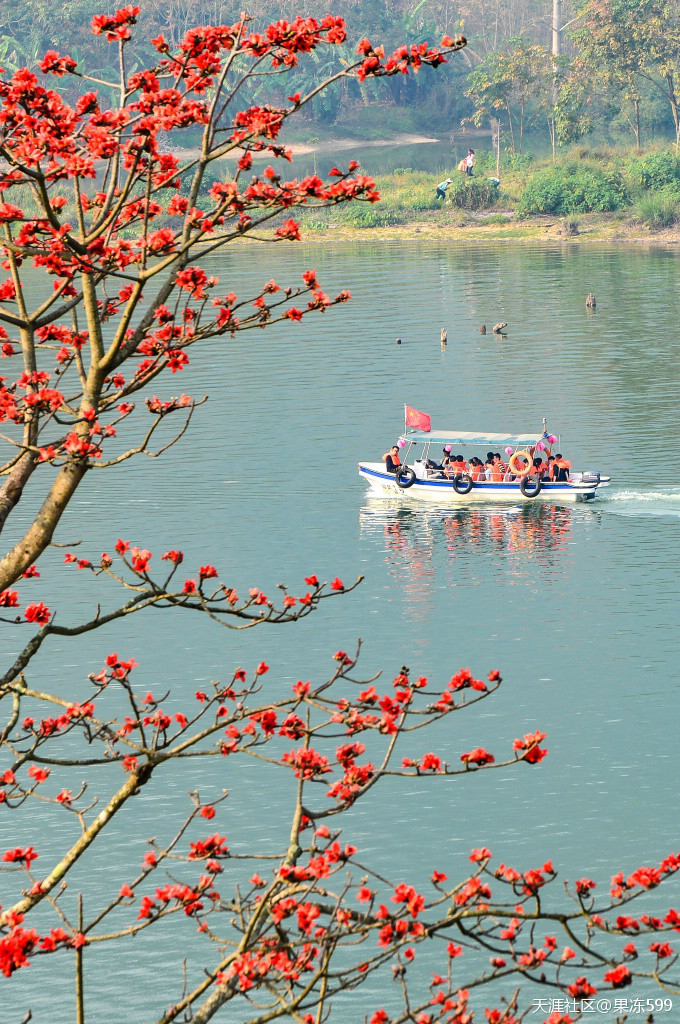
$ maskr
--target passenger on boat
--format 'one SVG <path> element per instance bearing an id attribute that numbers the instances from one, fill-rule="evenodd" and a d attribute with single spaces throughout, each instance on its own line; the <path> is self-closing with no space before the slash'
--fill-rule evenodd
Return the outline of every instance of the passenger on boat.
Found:
<path id="1" fill-rule="evenodd" d="M 500 453 L 497 452 L 493 454 L 493 460 L 494 466 L 499 467 L 502 473 L 501 479 L 508 474 L 508 466 L 503 462 L 501 458 Z"/>
<path id="2" fill-rule="evenodd" d="M 546 469 L 546 477 L 549 481 L 553 481 L 555 478 L 555 457 L 551 455 L 548 458 Z"/>
<path id="3" fill-rule="evenodd" d="M 527 463 L 526 459 L 522 458 L 516 458 L 513 464 L 514 473 L 511 469 L 504 475 L 504 479 L 508 481 L 514 481 L 520 479 L 525 476 L 530 474 L 531 470 Z"/>
<path id="4" fill-rule="evenodd" d="M 562 453 L 558 453 L 555 458 L 555 474 L 553 478 L 555 481 L 562 482 L 567 482 L 569 479 L 569 471 L 571 467 L 571 462 L 563 457 Z"/>
<path id="5" fill-rule="evenodd" d="M 467 465 L 464 459 L 463 455 L 457 455 L 452 457 L 444 467 L 444 472 L 447 477 L 451 479 L 463 473 L 468 474 L 469 472 Z"/>
<path id="6" fill-rule="evenodd" d="M 389 452 L 385 453 L 382 458 L 386 465 L 386 471 L 392 473 L 397 473 L 400 467 L 399 449 L 397 445 L 393 445 Z"/>
<path id="7" fill-rule="evenodd" d="M 475 456 L 470 461 L 470 472 L 473 482 L 477 482 L 485 479 L 484 465 L 479 458 Z"/>
<path id="8" fill-rule="evenodd" d="M 533 460 L 532 465 L 529 471 L 529 475 L 536 476 L 540 479 L 543 476 L 545 463 L 543 461 L 540 457 L 534 457 Z"/>
<path id="9" fill-rule="evenodd" d="M 504 472 L 503 468 L 494 457 L 491 461 L 487 461 L 485 465 L 486 479 L 493 483 L 499 483 L 503 482 Z"/>

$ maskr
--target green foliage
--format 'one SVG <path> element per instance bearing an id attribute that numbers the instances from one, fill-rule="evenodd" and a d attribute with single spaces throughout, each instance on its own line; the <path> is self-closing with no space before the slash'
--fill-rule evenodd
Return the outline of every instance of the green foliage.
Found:
<path id="1" fill-rule="evenodd" d="M 493 205 L 498 197 L 496 187 L 485 179 L 470 177 L 458 173 L 447 191 L 447 198 L 457 207 L 465 210 L 476 211 L 485 209 Z"/>
<path id="2" fill-rule="evenodd" d="M 671 227 L 680 221 L 680 194 L 669 190 L 665 190 L 657 193 L 651 193 L 642 197 L 636 204 L 633 211 L 636 219 L 645 224 L 653 230 L 658 230 Z"/>
<path id="3" fill-rule="evenodd" d="M 505 167 L 515 171 L 527 170 L 534 163 L 534 156 L 530 153 L 511 153 L 502 155 L 502 162 Z M 495 168 L 495 158 L 493 164 Z"/>
<path id="4" fill-rule="evenodd" d="M 590 163 L 573 161 L 537 172 L 530 177 L 518 204 L 518 215 L 523 216 L 534 214 L 554 214 L 562 216 L 573 213 L 584 213 L 619 209 L 627 204 L 628 196 L 620 174 L 612 170 L 608 171 Z"/>
<path id="5" fill-rule="evenodd" d="M 376 205 L 370 204 L 357 204 L 346 208 L 343 212 L 342 220 L 351 226 L 358 228 L 369 228 L 389 226 L 402 222 L 396 211 L 381 203 Z"/>
<path id="6" fill-rule="evenodd" d="M 490 225 L 504 225 L 512 222 L 512 217 L 502 213 L 493 214 L 478 222 L 484 226 Z"/>
<path id="7" fill-rule="evenodd" d="M 647 154 L 643 156 L 633 156 L 626 161 L 625 170 L 633 186 L 640 186 L 647 189 L 657 190 L 674 183 L 680 183 L 680 155 L 670 151 L 664 151 Z"/>
<path id="8" fill-rule="evenodd" d="M 435 197 L 436 182 L 442 179 L 423 172 L 404 169 L 399 172 L 376 180 L 381 199 L 380 203 L 369 207 L 365 204 L 350 204 L 342 209 L 342 221 L 358 227 L 368 227 L 407 223 L 415 213 L 440 209 L 443 203 Z"/>

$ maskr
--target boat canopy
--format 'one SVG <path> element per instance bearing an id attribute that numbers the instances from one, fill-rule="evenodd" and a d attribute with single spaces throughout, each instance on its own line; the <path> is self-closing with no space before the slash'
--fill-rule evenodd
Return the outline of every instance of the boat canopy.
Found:
<path id="1" fill-rule="evenodd" d="M 540 432 L 525 434 L 491 433 L 454 431 L 406 431 L 402 436 L 407 442 L 424 443 L 428 442 L 461 445 L 475 444 L 489 447 L 505 445 L 512 446 L 533 445 L 544 435 Z"/>

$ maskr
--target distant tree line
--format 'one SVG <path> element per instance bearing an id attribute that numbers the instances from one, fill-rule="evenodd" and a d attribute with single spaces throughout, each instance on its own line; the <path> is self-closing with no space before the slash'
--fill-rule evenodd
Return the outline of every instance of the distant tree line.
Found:
<path id="1" fill-rule="evenodd" d="M 469 43 L 446 76 L 395 76 L 388 84 L 389 103 L 434 113 L 454 130 L 461 122 L 496 128 L 509 149 L 521 153 L 526 131 L 548 131 L 554 147 L 595 132 L 630 130 L 639 149 L 651 133 L 672 134 L 680 147 L 679 79 L 680 75 L 680 0 L 508 0 L 500 5 L 496 0 L 370 0 L 336 0 L 332 4 L 315 0 L 253 0 L 247 6 L 254 26 L 296 16 L 320 16 L 329 8 L 386 45 L 397 45 L 406 37 L 428 39 L 463 32 Z M 32 0 L 31 4 L 3 5 L 0 15 L 0 64 L 8 73 L 55 48 L 90 66 L 101 64 L 102 56 L 89 29 L 90 18 L 107 6 L 100 0 L 63 0 L 56 19 L 53 0 Z M 141 0 L 140 37 L 149 39 L 161 31 L 174 46 L 195 23 L 218 24 L 236 15 L 236 9 L 215 0 Z M 331 124 L 348 111 L 377 102 L 376 83 L 344 80 L 314 100 L 310 115 L 317 121 Z M 249 84 L 249 99 L 263 103 L 281 101 L 278 77 L 270 76 Z M 135 55 L 140 66 L 154 59 L 150 44 Z M 317 57 L 315 74 L 321 81 L 328 72 L 323 57 Z M 356 38 L 343 45 L 347 62 L 355 55 Z M 101 79 L 115 81 L 114 68 L 100 67 Z M 286 91 L 297 88 L 294 74 L 286 78 Z"/>

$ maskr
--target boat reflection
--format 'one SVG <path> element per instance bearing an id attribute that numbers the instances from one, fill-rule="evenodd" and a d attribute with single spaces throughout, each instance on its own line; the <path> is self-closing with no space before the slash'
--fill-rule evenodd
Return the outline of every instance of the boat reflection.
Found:
<path id="1" fill-rule="evenodd" d="M 459 509 L 413 509 L 390 502 L 370 501 L 359 510 L 361 541 L 382 546 L 389 575 L 413 602 L 429 601 L 439 587 L 474 586 L 501 576 L 509 584 L 533 586 L 538 574 L 545 577 L 556 576 L 563 571 L 573 552 L 572 528 L 574 517 L 584 516 L 591 521 L 594 510 L 546 504 L 489 507 L 480 504 Z"/>

